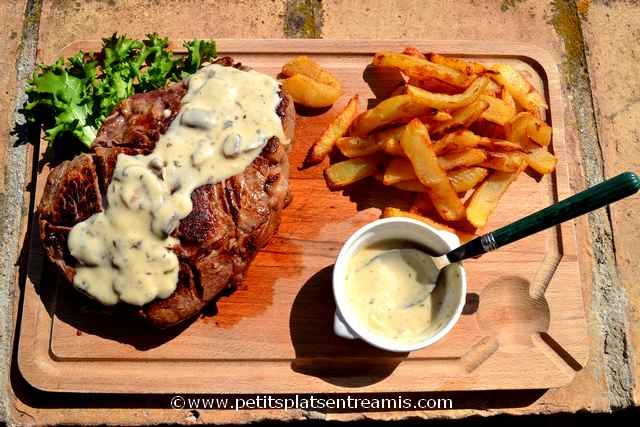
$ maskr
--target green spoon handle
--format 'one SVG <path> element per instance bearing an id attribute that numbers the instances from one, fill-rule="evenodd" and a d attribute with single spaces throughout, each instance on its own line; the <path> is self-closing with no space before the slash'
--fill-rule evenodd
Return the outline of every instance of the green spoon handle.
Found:
<path id="1" fill-rule="evenodd" d="M 607 180 L 548 207 L 501 228 L 481 236 L 450 252 L 446 257 L 452 262 L 458 261 L 483 254 L 531 235 L 617 201 L 634 194 L 640 190 L 640 178 L 634 172 L 626 172 Z"/>

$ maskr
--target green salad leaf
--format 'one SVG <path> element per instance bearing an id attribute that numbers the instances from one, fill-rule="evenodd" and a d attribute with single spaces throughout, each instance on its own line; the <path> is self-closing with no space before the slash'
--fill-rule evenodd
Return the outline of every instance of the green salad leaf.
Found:
<path id="1" fill-rule="evenodd" d="M 215 41 L 207 40 L 193 40 L 185 43 L 186 55 L 174 55 L 168 48 L 168 39 L 154 33 L 147 35 L 145 40 L 136 40 L 115 34 L 103 40 L 102 50 L 95 53 L 79 53 L 67 59 L 61 58 L 51 65 L 40 65 L 27 85 L 28 102 L 25 107 L 26 117 L 30 122 L 39 124 L 44 128 L 47 141 L 54 143 L 72 138 L 78 140 L 86 147 L 90 147 L 102 123 L 120 101 L 134 94 L 164 87 L 169 82 L 180 80 L 195 72 L 202 64 L 216 57 Z"/>

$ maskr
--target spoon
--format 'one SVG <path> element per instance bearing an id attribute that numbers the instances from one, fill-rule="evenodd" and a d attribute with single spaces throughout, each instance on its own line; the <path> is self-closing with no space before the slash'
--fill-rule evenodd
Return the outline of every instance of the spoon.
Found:
<path id="1" fill-rule="evenodd" d="M 640 178 L 634 172 L 625 172 L 550 206 L 503 227 L 478 237 L 445 254 L 431 253 L 424 253 L 423 256 L 431 256 L 436 268 L 436 276 L 432 272 L 424 271 L 417 271 L 424 277 L 438 277 L 435 281 L 427 279 L 423 284 L 428 296 L 439 283 L 443 281 L 439 273 L 450 264 L 487 253 L 531 235 L 564 222 L 632 195 L 640 190 Z M 427 268 L 423 262 L 422 267 Z M 410 255 L 416 257 L 415 253 Z"/>

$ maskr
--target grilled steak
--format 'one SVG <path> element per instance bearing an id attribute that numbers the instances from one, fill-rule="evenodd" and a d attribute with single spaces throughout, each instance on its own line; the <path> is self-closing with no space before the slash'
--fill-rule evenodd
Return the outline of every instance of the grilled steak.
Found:
<path id="1" fill-rule="evenodd" d="M 244 273 L 260 248 L 264 247 L 278 228 L 282 211 L 290 199 L 288 184 L 289 167 L 286 147 L 275 137 L 270 139 L 260 154 L 244 172 L 217 184 L 200 186 L 192 194 L 193 210 L 171 234 L 180 241 L 173 249 L 180 262 L 179 278 L 176 290 L 167 299 L 156 299 L 135 311 L 157 327 L 164 328 L 172 326 L 201 312 L 203 308 L 223 290 L 234 287 L 242 280 Z M 40 236 L 49 258 L 59 269 L 69 282 L 73 282 L 76 262 L 69 252 L 66 239 L 73 226 L 105 208 L 106 194 L 119 153 L 134 154 L 149 154 L 153 149 L 161 134 L 165 132 L 179 111 L 182 98 L 187 91 L 187 84 L 182 82 L 160 90 L 134 95 L 123 101 L 103 124 L 90 152 L 76 157 L 59 165 L 49 173 L 43 197 L 38 208 Z M 293 104 L 287 96 L 282 95 L 277 111 L 282 120 L 286 136 L 292 138 L 294 122 Z M 227 56 L 218 60 L 218 64 L 247 70 Z"/>

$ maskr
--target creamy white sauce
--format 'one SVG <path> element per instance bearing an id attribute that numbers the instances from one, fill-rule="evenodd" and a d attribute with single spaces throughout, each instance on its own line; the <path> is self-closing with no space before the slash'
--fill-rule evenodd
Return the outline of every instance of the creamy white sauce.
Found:
<path id="1" fill-rule="evenodd" d="M 169 235 L 192 210 L 191 193 L 198 187 L 223 181 L 242 172 L 257 157 L 268 140 L 274 136 L 287 143 L 280 118 L 275 111 L 280 102 L 280 84 L 272 77 L 253 71 L 243 71 L 214 64 L 203 68 L 190 77 L 188 90 L 183 99 L 180 111 L 151 154 L 131 156 L 119 154 L 112 181 L 107 189 L 107 209 L 75 225 L 69 234 L 68 245 L 71 254 L 78 262 L 74 279 L 74 286 L 108 306 L 121 302 L 142 306 L 156 298 L 166 298 L 174 292 L 178 281 L 179 261 L 171 249 L 178 241 Z"/>
<path id="2" fill-rule="evenodd" d="M 363 247 L 355 253 L 349 263 L 345 286 L 348 304 L 350 304 L 358 318 L 369 330 L 377 335 L 405 343 L 411 343 L 420 341 L 428 336 L 438 315 L 441 304 L 440 292 L 432 293 L 438 274 L 438 270 L 430 256 L 417 248 L 411 246 L 406 242 L 390 240 Z"/>

